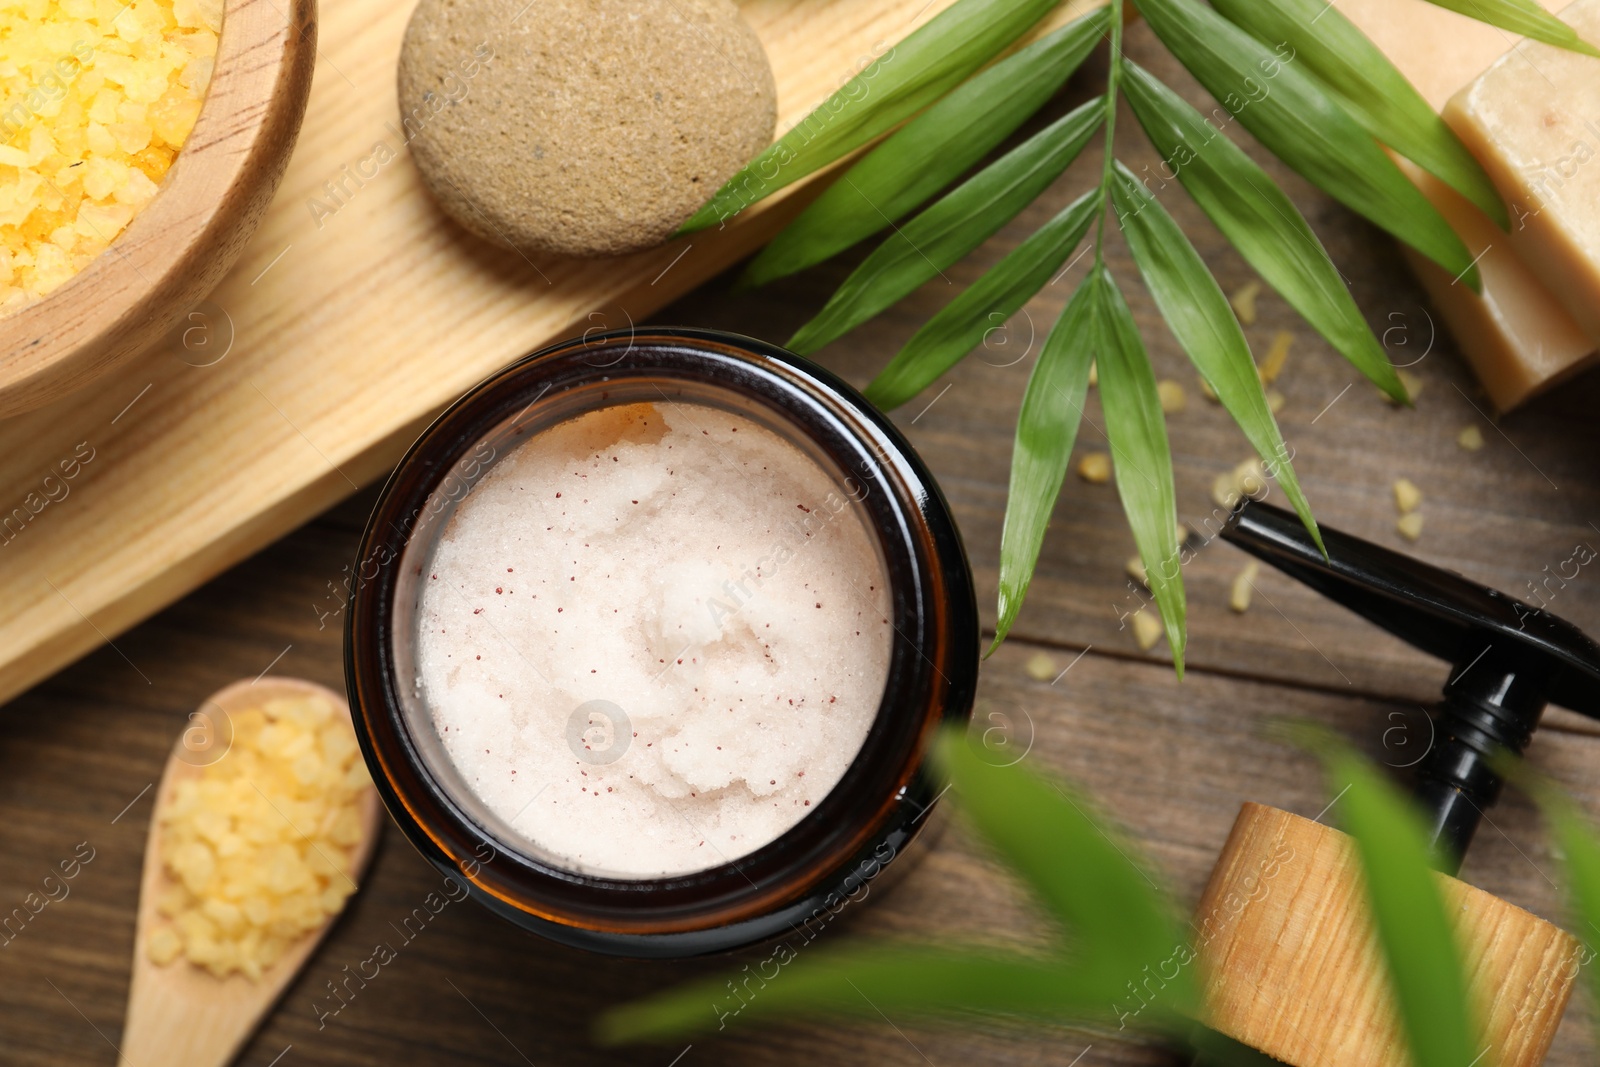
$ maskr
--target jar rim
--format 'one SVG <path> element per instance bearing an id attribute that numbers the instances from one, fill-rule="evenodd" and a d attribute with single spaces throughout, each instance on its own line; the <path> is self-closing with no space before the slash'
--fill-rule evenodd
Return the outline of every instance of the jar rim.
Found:
<path id="1" fill-rule="evenodd" d="M 680 956 L 737 947 L 785 932 L 837 892 L 888 847 L 890 859 L 911 840 L 938 794 L 924 759 L 938 726 L 969 717 L 975 691 L 979 632 L 971 575 L 954 521 L 932 476 L 899 431 L 846 383 L 799 356 L 751 338 L 701 328 L 632 329 L 571 339 L 529 354 L 482 382 L 445 410 L 409 449 L 380 494 L 361 540 L 346 629 L 346 678 L 360 746 L 381 795 L 404 832 L 435 866 L 462 881 L 490 909 L 558 941 L 622 955 Z M 548 407 L 591 410 L 635 393 L 646 384 L 735 394 L 763 408 L 829 456 L 839 469 L 872 481 L 862 499 L 863 516 L 880 543 L 889 589 L 894 632 L 885 694 L 860 750 L 836 785 L 791 828 L 745 856 L 700 871 L 657 878 L 620 878 L 562 868 L 495 834 L 465 811 L 420 751 L 400 697 L 395 605 L 405 594 L 406 549 L 439 509 L 433 502 L 469 451 L 510 418 Z"/>

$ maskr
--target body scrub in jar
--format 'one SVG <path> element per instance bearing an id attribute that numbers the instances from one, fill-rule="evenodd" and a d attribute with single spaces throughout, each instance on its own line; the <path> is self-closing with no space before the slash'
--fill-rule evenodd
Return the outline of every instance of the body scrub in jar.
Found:
<path id="1" fill-rule="evenodd" d="M 782 835 L 837 783 L 864 739 L 884 694 L 891 641 L 887 588 L 873 537 L 829 473 L 781 436 L 748 417 L 701 404 L 644 401 L 591 411 L 513 445 L 458 504 L 425 568 L 416 617 L 417 688 L 450 759 L 477 799 L 525 840 L 571 869 L 635 878 L 688 874 L 739 858 Z"/>
<path id="2" fill-rule="evenodd" d="M 966 561 L 941 496 L 903 438 L 847 386 L 792 354 L 745 339 L 690 330 L 574 341 L 523 360 L 467 395 L 422 436 L 383 493 L 365 537 L 348 633 L 348 677 L 364 751 L 395 818 L 436 866 L 467 880 L 480 900 L 513 920 L 566 943 L 629 955 L 672 956 L 728 949 L 786 932 L 855 898 L 909 844 L 938 792 L 922 767 L 926 748 L 940 723 L 969 715 L 977 666 L 977 617 Z"/>

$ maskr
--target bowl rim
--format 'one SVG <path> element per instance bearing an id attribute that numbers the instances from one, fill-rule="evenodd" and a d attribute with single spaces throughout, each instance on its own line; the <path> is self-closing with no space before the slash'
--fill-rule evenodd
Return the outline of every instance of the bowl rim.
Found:
<path id="1" fill-rule="evenodd" d="M 846 383 L 791 352 L 739 335 L 689 328 L 641 328 L 568 340 L 533 353 L 485 380 L 452 405 L 416 440 L 383 489 L 361 539 L 346 627 L 346 679 L 357 735 L 380 794 L 403 831 L 428 860 L 501 915 L 559 942 L 618 955 L 672 957 L 726 950 L 774 937 L 828 910 L 904 851 L 938 797 L 939 785 L 924 761 L 939 727 L 969 718 L 977 682 L 979 624 L 971 574 L 952 516 L 932 477 L 899 431 Z M 837 423 L 822 448 L 837 462 L 840 447 L 875 464 L 859 473 L 877 478 L 886 491 L 865 496 L 884 553 L 896 630 L 886 694 L 862 747 L 840 781 L 793 828 L 746 856 L 700 871 L 660 879 L 619 879 L 561 869 L 498 838 L 455 803 L 411 738 L 395 660 L 396 604 L 405 594 L 406 549 L 428 522 L 424 512 L 488 434 L 541 401 L 548 404 L 585 390 L 602 399 L 649 375 L 672 376 L 753 397 L 817 444 L 829 419 Z"/>
<path id="2" fill-rule="evenodd" d="M 221 280 L 243 250 L 277 188 L 304 115 L 316 51 L 316 0 L 225 0 L 214 73 L 195 124 L 158 189 L 121 234 L 86 267 L 42 299 L 0 318 L 0 418 L 31 409 L 86 385 L 156 340 Z"/>

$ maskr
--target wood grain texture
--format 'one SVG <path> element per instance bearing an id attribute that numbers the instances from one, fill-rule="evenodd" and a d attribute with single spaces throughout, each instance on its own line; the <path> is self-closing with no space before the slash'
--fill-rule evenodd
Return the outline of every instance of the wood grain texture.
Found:
<path id="1" fill-rule="evenodd" d="M 233 738 L 229 717 L 276 700 L 308 697 L 332 702 L 347 719 L 350 713 L 343 694 L 300 679 L 273 676 L 237 681 L 206 698 L 182 730 L 154 793 L 140 884 L 128 1002 L 118 1060 L 121 1067 L 160 1063 L 172 1067 L 226 1067 L 291 983 L 338 917 L 290 943 L 282 955 L 254 981 L 236 973 L 220 980 L 181 957 L 166 966 L 156 966 L 145 949 L 149 935 L 162 921 L 157 907 L 162 894 L 176 884 L 166 869 L 160 847 L 162 816 L 180 782 L 200 779 L 206 766 L 226 757 Z M 356 799 L 362 835 L 351 856 L 348 877 L 358 883 L 364 881 L 384 819 L 376 789 L 370 786 Z M 195 731 L 200 744 L 191 744 L 190 731 Z"/>
<path id="2" fill-rule="evenodd" d="M 1258 321 L 1244 330 L 1259 359 L 1281 330 L 1293 337 L 1286 368 L 1274 386 L 1287 397 L 1278 419 L 1318 521 L 1420 557 L 1563 615 L 1591 633 L 1600 632 L 1600 576 L 1587 566 L 1565 583 L 1556 576 L 1580 542 L 1600 549 L 1600 433 L 1600 374 L 1583 375 L 1498 421 L 1391 239 L 1335 204 L 1233 128 L 1229 130 L 1282 186 L 1316 230 L 1390 357 L 1423 383 L 1415 409 L 1394 408 L 1280 299 L 1263 290 Z M 1227 609 L 1228 589 L 1247 557 L 1221 541 L 1208 540 L 1185 569 L 1191 628 L 1186 664 L 1352 692 L 1436 699 L 1447 669 L 1269 568 L 1263 568 L 1253 609 L 1241 617 Z M 1090 260 L 1086 257 L 988 336 L 987 342 L 895 414 L 900 425 L 935 470 L 967 538 L 986 624 L 992 628 L 1000 535 L 1016 414 L 1033 360 Z M 1091 485 L 1069 475 L 1013 635 L 1062 647 L 1169 660 L 1165 645 L 1141 654 L 1122 615 L 1144 602 L 1123 569 L 1135 549 L 1113 485 Z M 1249 445 L 1222 409 L 1203 400 L 1195 372 L 1159 317 L 1121 241 L 1110 242 L 1106 261 L 1133 308 L 1159 378 L 1172 378 L 1187 390 L 1187 408 L 1166 421 L 1174 458 L 1179 517 L 1202 535 L 1217 529 L 1222 516 L 1210 496 L 1213 478 L 1250 456 Z M 1096 180 L 1102 158 L 1096 141 L 1056 184 L 986 246 L 873 322 L 818 352 L 818 360 L 864 386 L 930 316 Z M 865 249 L 771 289 L 735 294 L 718 284 L 677 306 L 677 319 L 752 333 L 781 343 L 824 303 Z M 1256 276 L 1175 183 L 1157 191 L 1229 294 Z M 1213 104 L 1140 22 L 1125 37 L 1126 53 L 1206 110 Z M 1414 545 L 1397 534 L 1389 486 L 1404 475 L 1423 491 L 1424 533 Z M 1138 174 L 1159 161 L 1125 107 L 1118 122 L 1118 155 Z M 1105 72 L 1097 54 L 1045 120 L 1095 95 Z M 1075 456 L 1107 449 L 1097 391 L 1092 389 Z M 1471 424 L 1487 443 L 1475 454 L 1461 450 L 1455 436 Z"/>
<path id="3" fill-rule="evenodd" d="M 1328 826 L 1269 806 L 1248 802 L 1242 809 L 1195 912 L 1200 967 L 1205 975 L 1208 1023 L 1221 1032 L 1294 1067 L 1407 1067 L 1411 1062 L 1365 896 L 1364 878 L 1353 840 Z M 1494 1062 L 1505 1067 L 1535 1067 L 1542 1063 L 1567 1004 L 1584 953 L 1580 943 L 1560 928 L 1458 879 L 1437 874 L 1440 894 L 1462 944 L 1464 973 Z"/>
<path id="4" fill-rule="evenodd" d="M 637 255 L 605 260 L 530 258 L 493 247 L 451 225 L 423 190 L 400 131 L 395 85 L 398 50 L 411 5 L 367 0 L 330 0 L 321 8 L 317 69 L 299 141 L 275 200 L 235 270 L 190 315 L 190 327 L 85 390 L 0 425 L 0 518 L 24 506 L 19 531 L 0 529 L 0 578 L 15 610 L 0 621 L 0 698 L 10 696 L 378 476 L 440 408 L 494 370 L 557 336 L 629 325 L 751 252 L 800 206 L 806 186 L 802 182 L 742 214 L 735 223 Z M 769 50 L 777 83 L 780 130 L 788 128 L 856 71 L 948 4 L 948 0 L 752 0 L 741 8 Z M 115 459 L 115 476 L 91 476 L 71 485 L 72 506 L 34 510 L 38 481 L 81 443 Z M 1074 0 L 1053 17 L 1058 20 L 1091 4 Z"/>
<path id="5" fill-rule="evenodd" d="M 225 0 L 214 75 L 201 114 L 158 192 L 104 254 L 44 300 L 0 320 L 0 418 L 29 410 L 68 394 L 139 353 L 171 326 L 224 276 L 238 258 L 269 205 L 289 159 L 310 90 L 317 37 L 315 0 Z"/>
<path id="6" fill-rule="evenodd" d="M 98 852 L 60 904 L 51 903 L 0 951 L 0 1038 L 8 1066 L 113 1065 L 121 1032 L 150 792 L 190 711 L 220 684 L 266 669 L 339 685 L 341 638 L 334 619 L 319 631 L 315 609 L 351 557 L 369 495 L 292 535 L 8 706 L 0 732 L 0 912 L 15 906 L 74 844 L 88 840 Z M 441 882 L 398 831 L 388 824 L 365 886 L 239 1061 L 249 1067 L 302 1063 L 343 1067 L 546 1064 L 667 1066 L 685 1045 L 602 1050 L 590 1044 L 588 1024 L 601 1008 L 695 977 L 735 970 L 755 956 L 672 964 L 600 959 L 541 941 L 466 903 L 448 906 L 421 934 L 405 942 L 394 927 Z M 1033 681 L 1024 668 L 1040 646 L 1011 642 L 984 665 L 977 718 L 985 727 L 1007 725 L 1026 766 L 1068 776 L 1085 786 L 1133 838 L 1186 910 L 1198 899 L 1242 801 L 1258 799 L 1311 818 L 1329 800 L 1313 758 L 1264 737 L 1263 726 L 1289 712 L 1344 731 L 1379 759 L 1398 760 L 1381 739 L 1410 705 L 1192 671 L 1180 684 L 1163 665 L 1092 652 L 1080 659 L 1054 652 L 1059 681 Z M 721 1065 L 1049 1065 L 1087 1067 L 1187 1067 L 1182 1054 L 1101 1034 L 1019 1031 L 995 1025 L 931 1029 L 896 1017 L 894 1024 L 750 1026 L 697 1040 L 678 1067 Z M 957 819 L 942 839 L 893 889 L 872 895 L 819 940 L 836 945 L 859 937 L 982 938 L 1037 945 L 1048 935 L 1039 912 Z M 1509 793 L 1469 855 L 1464 879 L 1548 919 L 1560 918 L 1559 868 L 1530 803 Z M 1533 763 L 1575 791 L 1586 810 L 1600 815 L 1600 739 L 1546 728 L 1531 746 Z M 326 983 L 342 981 L 381 941 L 395 945 L 399 956 L 320 1028 L 317 1009 L 336 1007 Z M 1549 1067 L 1588 1067 L 1594 1058 L 1587 1003 L 1577 998 L 1557 1036 Z"/>
<path id="7" fill-rule="evenodd" d="M 123 493 L 94 551 L 45 554 L 0 569 L 10 603 L 47 631 L 58 619 L 36 613 L 41 581 L 133 564 L 158 536 L 198 563 L 183 581 L 150 581 L 146 604 L 177 599 L 202 572 L 216 579 L 124 635 L 138 611 L 95 617 L 114 642 L 9 703 L 0 719 L 0 916 L 81 841 L 99 850 L 62 904 L 51 903 L 0 949 L 0 1058 L 27 1067 L 114 1063 L 125 999 L 149 793 L 188 711 L 219 685 L 266 669 L 340 685 L 341 587 L 372 495 L 364 492 L 230 571 L 228 561 L 352 487 L 325 465 L 323 481 L 212 489 L 247 447 L 210 453 L 203 404 L 239 411 L 241 390 L 270 412 L 246 380 L 190 397 L 181 378 L 227 367 L 190 368 L 161 353 L 110 394 L 95 387 L 22 434 L 0 427 L 0 442 L 41 468 L 90 434 L 100 448 L 81 484 L 114 496 L 126 463 L 160 493 Z M 1189 672 L 1179 684 L 1159 653 L 1142 655 L 1118 620 L 1131 544 L 1113 489 L 1072 480 L 1057 507 L 1036 580 L 1011 641 L 982 668 L 978 722 L 1010 730 L 1029 765 L 1078 780 L 1127 828 L 1187 909 L 1198 899 L 1242 802 L 1254 799 L 1312 818 L 1329 802 L 1314 760 L 1263 737 L 1262 724 L 1287 713 L 1326 723 L 1389 765 L 1410 763 L 1428 742 L 1418 702 L 1435 700 L 1446 670 L 1266 569 L 1249 614 L 1227 611 L 1226 589 L 1245 557 L 1216 543 L 1187 568 L 1191 610 Z M 1389 408 L 1280 302 L 1265 295 L 1249 337 L 1260 352 L 1279 328 L 1293 333 L 1282 418 L 1313 504 L 1323 520 L 1517 593 L 1568 558 L 1574 541 L 1599 537 L 1599 378 L 1577 381 L 1495 425 L 1478 420 L 1472 383 L 1390 242 L 1250 147 L 1311 219 L 1374 325 L 1398 358 L 1428 352 L 1412 369 L 1426 384 L 1415 412 Z M 585 956 L 514 931 L 478 908 L 452 906 L 321 1029 L 312 1006 L 439 883 L 397 831 L 386 828 L 367 886 L 239 1061 L 252 1067 L 419 1065 L 669 1065 L 684 1047 L 599 1050 L 588 1041 L 587 1024 L 599 1008 L 747 961 L 634 964 Z M 979 600 L 991 611 L 1012 427 L 1031 353 L 1064 303 L 1074 273 L 1039 296 L 984 348 L 895 415 L 950 497 L 978 574 Z M 992 1025 L 940 1029 L 895 1025 L 753 1027 L 695 1041 L 677 1065 L 1041 1065 L 1187 1067 L 1182 1054 L 1098 1034 L 1019 1032 Z M 1035 944 L 1046 934 L 1039 913 L 957 822 L 902 883 L 846 917 L 829 942 L 872 936 L 989 938 Z M 1207 405 L 1116 243 L 1108 259 L 1134 306 L 1160 375 L 1189 385 L 1189 409 L 1170 418 L 1183 517 L 1201 524 L 1213 475 L 1244 457 L 1245 443 L 1220 410 Z M 1463 879 L 1552 922 L 1561 920 L 1560 868 L 1530 803 L 1509 793 L 1468 855 Z M 758 292 L 732 292 L 724 277 L 656 315 L 655 321 L 733 328 L 780 342 L 814 312 L 860 257 L 859 252 Z M 955 289 L 941 279 L 819 355 L 823 364 L 862 385 Z M 1552 711 L 1529 756 L 1600 816 L 1600 737 L 1586 720 Z M 1093 149 L 1030 209 L 948 277 L 964 285 L 1088 187 L 1100 163 Z M 205 551 L 186 539 L 185 526 L 253 490 L 285 494 L 270 522 Z M 1231 292 L 1250 273 L 1176 189 L 1162 195 Z M 1597 1057 L 1587 996 L 1575 996 L 1546 1061 L 1552 1067 L 1590 1067 Z M 1415 547 L 1397 539 L 1388 482 L 1403 473 L 1423 488 L 1427 530 Z M 330 413 L 308 441 L 279 424 L 253 446 L 313 463 L 338 440 Z M 1591 567 L 1550 598 L 1550 608 L 1600 633 Z M 1204 99 L 1138 24 L 1128 32 L 1128 53 L 1197 101 Z M 90 522 L 76 488 L 22 536 L 49 541 Z M 52 645 L 17 622 L 3 634 L 27 655 L 50 654 L 26 676 L 42 676 L 87 644 Z M 166 431 L 139 421 L 178 425 L 165 480 L 142 465 L 142 442 Z M 1040 123 L 1091 96 L 1105 72 L 1095 59 Z M 1124 111 L 1118 151 L 1138 168 L 1153 159 Z M 1453 437 L 1470 420 L 1489 442 L 1480 453 L 1460 453 Z M 311 386 L 283 411 L 296 419 L 322 410 L 313 377 Z M 1024 668 L 1035 654 L 1049 657 L 1058 681 L 1034 681 Z M 377 476 L 377 463 L 340 463 L 355 482 Z M 346 211 L 379 197 L 395 172 L 368 186 Z M 1082 449 L 1105 448 L 1094 426 L 1084 425 Z M 415 295 L 416 284 L 384 287 L 397 303 Z M 437 374 L 451 373 L 449 348 L 430 357 Z M 308 279 L 331 288 L 351 281 L 333 273 Z M 283 245 L 253 254 L 264 267 Z M 152 390 L 110 423 L 148 382 Z"/>

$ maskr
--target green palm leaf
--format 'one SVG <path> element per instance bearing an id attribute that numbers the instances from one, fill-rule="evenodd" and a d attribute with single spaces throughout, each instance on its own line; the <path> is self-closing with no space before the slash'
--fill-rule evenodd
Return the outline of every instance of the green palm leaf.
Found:
<path id="1" fill-rule="evenodd" d="M 1476 1040 L 1461 953 L 1443 901 L 1436 872 L 1429 866 L 1429 839 L 1421 819 L 1408 801 L 1372 765 L 1331 734 L 1316 730 L 1305 738 L 1321 754 L 1332 785 L 1348 785 L 1341 797 L 1344 827 L 1356 841 L 1378 940 L 1388 967 L 1399 1014 L 1416 1067 L 1454 1067 L 1475 1062 L 1484 1045 Z"/>
<path id="2" fill-rule="evenodd" d="M 1453 229 L 1364 129 L 1306 72 L 1196 0 L 1141 0 L 1141 11 L 1164 44 L 1238 121 L 1281 159 L 1326 192 L 1427 256 L 1476 291 L 1481 288 L 1473 258 Z"/>
<path id="3" fill-rule="evenodd" d="M 945 730 L 935 750 L 935 764 L 949 777 L 961 811 L 1010 869 L 1018 874 L 1060 924 L 1070 943 L 1070 958 L 1094 967 L 1099 960 L 1125 972 L 1128 960 L 1161 960 L 1185 941 L 1171 905 L 1139 860 L 1131 843 L 1117 839 L 1093 816 L 1094 807 L 1088 798 L 1063 783 L 1052 781 L 1018 766 L 995 766 L 986 761 L 959 731 Z M 1171 1007 L 1174 1012 L 1189 1013 L 1199 1001 L 1190 973 L 1171 986 Z"/>
<path id="4" fill-rule="evenodd" d="M 1004 641 L 1024 601 L 1053 507 L 1062 486 L 1082 415 L 1093 351 L 1091 286 L 1080 285 L 1049 335 L 1028 380 L 1017 423 L 1000 554 L 997 626 L 991 653 Z"/>
<path id="5" fill-rule="evenodd" d="M 1295 49 L 1294 62 L 1304 64 L 1372 136 L 1441 179 L 1481 209 L 1503 229 L 1509 225 L 1506 207 L 1485 171 L 1441 117 L 1377 47 L 1335 7 L 1322 0 L 1212 0 L 1215 9 L 1269 48 L 1285 41 Z"/>
<path id="6" fill-rule="evenodd" d="M 867 1019 L 1002 1015 L 1056 1023 L 1112 1022 L 1116 997 L 1126 997 L 1127 965 L 1092 967 L 1050 958 L 1001 952 L 990 947 L 930 947 L 901 944 L 811 948 L 803 935 L 796 935 L 730 981 L 726 976 L 703 980 L 603 1012 L 596 1025 L 596 1038 L 603 1044 L 674 1039 L 777 1016 L 841 1016 Z M 1152 1023 L 1166 1014 L 1164 1005 L 1152 1005 Z M 1171 953 L 1170 944 L 1156 960 Z"/>
<path id="7" fill-rule="evenodd" d="M 978 279 L 918 331 L 865 390 L 867 398 L 886 411 L 908 401 L 980 343 L 986 332 L 1007 319 L 1048 282 L 1083 238 L 1100 203 L 1097 191 L 1088 192 L 1068 206 Z"/>
<path id="8" fill-rule="evenodd" d="M 1154 375 L 1131 313 L 1109 272 L 1101 267 L 1084 283 L 1095 287 L 1095 346 L 1102 406 L 1117 488 L 1147 575 L 1147 583 L 1162 615 L 1178 676 L 1182 677 L 1185 642 L 1185 599 L 1175 530 L 1177 523 L 1171 455 Z"/>
<path id="9" fill-rule="evenodd" d="M 1405 390 L 1321 245 L 1302 216 L 1276 184 L 1230 140 L 1207 124 L 1198 112 L 1137 64 L 1124 62 L 1123 88 L 1139 121 L 1187 191 L 1253 268 L 1339 352 L 1392 398 L 1409 403 Z"/>
<path id="10" fill-rule="evenodd" d="M 720 224 L 752 204 L 862 146 L 944 96 L 1054 8 L 1060 0 L 958 0 L 859 73 L 736 174 L 677 231 L 680 235 Z"/>
<path id="11" fill-rule="evenodd" d="M 809 935 L 799 930 L 753 968 L 757 981 L 738 983 L 745 995 L 733 994 L 725 977 L 701 981 L 606 1012 L 596 1028 L 607 1043 L 674 1037 L 723 1028 L 730 1020 L 796 1014 L 862 1017 L 1000 1015 L 1063 1023 L 1110 1024 L 1119 1013 L 1118 1000 L 1131 1001 L 1142 1028 L 1174 1031 L 1199 1003 L 1187 940 L 1170 903 L 1136 859 L 1131 844 L 1118 842 L 1093 816 L 1092 804 L 1075 790 L 1017 766 L 992 767 L 969 745 L 960 728 L 949 728 L 934 742 L 933 761 L 951 780 L 953 794 L 976 829 L 1027 884 L 1063 927 L 1067 950 L 1061 954 L 1005 953 L 986 947 L 934 948 L 882 942 L 834 949 L 808 949 Z M 1176 963 L 1177 975 L 1147 1004 L 1129 997 L 1128 984 L 1146 967 L 1168 962 Z"/>
<path id="12" fill-rule="evenodd" d="M 1549 823 L 1566 871 L 1571 914 L 1579 926 L 1584 941 L 1593 943 L 1600 939 L 1600 843 L 1593 829 L 1571 800 L 1548 787 L 1535 794 Z M 1590 976 L 1596 995 L 1600 997 L 1600 977 L 1591 967 Z"/>
<path id="13" fill-rule="evenodd" d="M 1136 263 L 1162 315 L 1186 353 L 1273 474 L 1319 547 L 1323 547 L 1320 534 L 1288 457 L 1289 452 L 1267 402 L 1262 382 L 1242 331 L 1228 301 L 1182 230 L 1144 185 L 1119 162 L 1111 192 L 1120 223 Z"/>
<path id="14" fill-rule="evenodd" d="M 1107 27 L 1105 8 L 1076 20 L 977 75 L 898 130 L 847 171 L 757 255 L 741 277 L 742 284 L 761 285 L 818 263 L 888 226 L 949 183 L 995 148 L 1053 95 L 1080 64 Z"/>
<path id="15" fill-rule="evenodd" d="M 1535 0 L 1429 0 L 1435 5 L 1548 44 L 1591 55 L 1600 56 L 1600 50 L 1580 38 L 1574 29 L 1542 8 Z"/>
<path id="16" fill-rule="evenodd" d="M 891 234 L 841 285 L 820 312 L 789 340 L 787 348 L 808 355 L 898 301 L 966 255 L 1033 201 L 1077 156 L 1102 119 L 1105 101 L 1098 97 L 1061 118 L 975 175 Z"/>
<path id="17" fill-rule="evenodd" d="M 1570 920 L 1577 928 L 1579 939 L 1588 947 L 1600 942 L 1600 842 L 1591 823 L 1572 800 L 1556 786 L 1518 760 L 1502 759 L 1496 768 L 1512 779 L 1536 801 L 1545 817 L 1565 870 Z M 1600 973 L 1591 965 L 1587 974 L 1592 996 L 1600 1004 Z"/>

